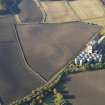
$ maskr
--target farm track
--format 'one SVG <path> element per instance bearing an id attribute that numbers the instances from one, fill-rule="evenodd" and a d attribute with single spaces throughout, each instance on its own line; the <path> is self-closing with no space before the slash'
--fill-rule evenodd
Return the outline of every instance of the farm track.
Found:
<path id="1" fill-rule="evenodd" d="M 16 35 L 17 37 L 16 36 L 18 43 L 19 44 L 20 48 L 22 50 L 22 54 L 24 59 L 24 62 L 26 62 L 26 64 L 29 69 L 28 70 L 31 71 L 33 74 L 37 75 L 41 80 L 44 81 L 45 83 L 47 83 L 47 80 L 38 73 L 33 70 L 33 71 L 29 64 L 28 64 L 26 57 L 25 57 L 24 51 L 23 51 L 23 47 L 21 45 L 20 39 L 18 35 L 18 32 L 15 24 L 15 30 L 17 34 Z M 25 23 L 21 21 L 21 19 L 20 19 L 19 15 L 15 15 L 16 20 L 17 24 L 26 24 L 27 25 L 27 24 L 32 24 L 30 22 L 27 23 L 27 22 Z M 35 1 L 35 0 L 31 0 L 34 1 L 33 3 L 35 2 L 35 3 L 37 3 L 35 4 L 36 7 L 36 4 L 37 4 L 38 8 L 43 11 L 42 9 L 40 9 L 41 4 L 40 4 L 40 1 L 37 2 L 37 0 Z M 44 22 L 45 19 L 42 18 L 42 17 L 39 17 L 42 18 L 42 22 Z M 13 4 L 13 7 L 15 4 Z M 41 21 L 40 21 L 39 24 Z M 40 16 L 42 16 L 40 15 Z M 11 11 L 12 12 L 12 11 Z M 43 14 L 43 13 L 42 13 Z M 44 13 L 45 14 L 45 13 Z M 34 22 L 34 21 L 33 21 Z"/>
<path id="2" fill-rule="evenodd" d="M 100 30 L 100 29 L 101 28 L 96 25 L 90 25 L 79 22 L 76 22 L 72 23 L 54 24 L 38 24 L 34 25 L 32 24 L 22 25 L 18 25 L 17 28 L 20 41 L 22 47 L 26 58 L 28 63 L 32 69 L 33 70 L 37 72 L 48 81 L 51 77 L 63 67 L 67 62 L 71 60 L 72 56 L 76 54 L 88 41 L 96 32 Z M 78 30 L 78 36 L 80 37 L 76 37 L 77 35 L 77 31 L 76 33 L 75 29 Z M 38 31 L 41 30 L 43 31 Z M 80 28 L 81 26 L 81 30 Z M 88 28 L 88 32 L 87 30 Z M 90 33 L 89 31 L 90 29 Z M 72 36 L 73 35 L 75 36 Z M 78 43 L 75 43 L 76 42 Z"/>
<path id="3" fill-rule="evenodd" d="M 22 47 L 20 39 L 18 34 L 17 27 L 15 25 L 15 30 L 17 34 L 16 35 L 16 39 L 17 37 L 18 44 L 20 47 L 22 54 L 22 55 L 24 59 L 24 61 L 27 66 L 28 70 L 32 72 L 34 75 L 35 73 L 35 77 L 36 75 L 45 83 L 49 82 L 48 81 L 38 73 L 36 71 L 32 70 L 32 69 L 29 64 L 28 65 L 27 59 L 24 53 L 24 49 L 23 51 L 24 48 Z"/>

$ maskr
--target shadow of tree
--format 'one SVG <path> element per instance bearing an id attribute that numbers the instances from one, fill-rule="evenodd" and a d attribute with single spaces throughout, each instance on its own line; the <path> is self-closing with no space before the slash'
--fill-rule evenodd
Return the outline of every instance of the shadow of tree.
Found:
<path id="1" fill-rule="evenodd" d="M 64 105 L 73 105 L 70 101 L 72 100 L 70 99 L 75 99 L 76 97 L 76 96 L 72 94 L 71 95 L 69 91 L 65 89 L 65 84 L 71 81 L 71 77 L 63 77 L 65 78 L 61 78 L 63 79 L 55 86 L 59 92 L 63 95 L 64 99 L 66 102 L 66 104 Z"/>

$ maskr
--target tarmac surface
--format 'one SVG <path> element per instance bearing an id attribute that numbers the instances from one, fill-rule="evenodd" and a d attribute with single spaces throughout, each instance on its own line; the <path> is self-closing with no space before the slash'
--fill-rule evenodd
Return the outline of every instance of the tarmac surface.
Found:
<path id="1" fill-rule="evenodd" d="M 105 105 L 105 70 L 101 71 L 103 70 L 100 71 L 88 72 L 76 74 L 74 75 L 70 75 L 64 79 L 60 85 L 59 86 L 63 88 L 64 86 L 64 90 L 62 90 L 62 92 L 66 100 L 70 100 L 70 102 L 71 104 L 69 105 Z M 65 84 L 62 84 L 63 83 Z"/>
<path id="2" fill-rule="evenodd" d="M 33 70 L 35 72 L 39 73 L 44 79 L 48 80 L 64 66 L 68 61 L 72 60 L 73 57 L 78 54 L 80 50 L 82 50 L 85 46 L 85 45 L 100 29 L 100 27 L 96 25 L 87 24 L 79 22 L 73 22 L 73 23 L 55 24 L 45 24 L 27 25 L 19 25 L 17 26 L 18 30 L 18 33 L 21 45 L 25 56 L 28 63 Z"/>

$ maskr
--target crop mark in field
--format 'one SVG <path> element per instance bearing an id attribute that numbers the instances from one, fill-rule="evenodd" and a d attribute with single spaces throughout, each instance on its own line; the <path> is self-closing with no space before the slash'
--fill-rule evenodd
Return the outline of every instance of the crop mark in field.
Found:
<path id="1" fill-rule="evenodd" d="M 18 33 L 16 25 L 15 24 L 16 37 L 16 38 L 18 42 L 18 44 L 21 50 L 22 54 L 22 55 L 27 66 L 29 71 L 30 71 L 36 76 L 37 75 L 43 82 L 47 83 L 47 80 L 38 73 L 35 71 L 33 71 L 29 64 L 28 65 L 27 59 L 24 53 L 23 46 L 22 47 L 21 43 Z"/>
<path id="2" fill-rule="evenodd" d="M 47 14 L 40 1 L 41 0 L 33 0 L 34 2 L 38 7 L 41 11 L 42 13 L 42 19 L 41 23 L 44 23 L 46 21 L 47 15 Z"/>

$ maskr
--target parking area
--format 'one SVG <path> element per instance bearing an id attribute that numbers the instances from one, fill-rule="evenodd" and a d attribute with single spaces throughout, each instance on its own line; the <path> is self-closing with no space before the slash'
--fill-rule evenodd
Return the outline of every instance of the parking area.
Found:
<path id="1" fill-rule="evenodd" d="M 59 22 L 57 23 L 62 22 L 66 22 L 75 21 L 79 21 L 79 19 L 77 15 L 73 12 L 72 8 L 68 6 L 67 2 L 63 1 L 41 1 L 42 6 L 46 13 L 47 13 L 46 22 L 49 23 L 54 23 Z"/>

